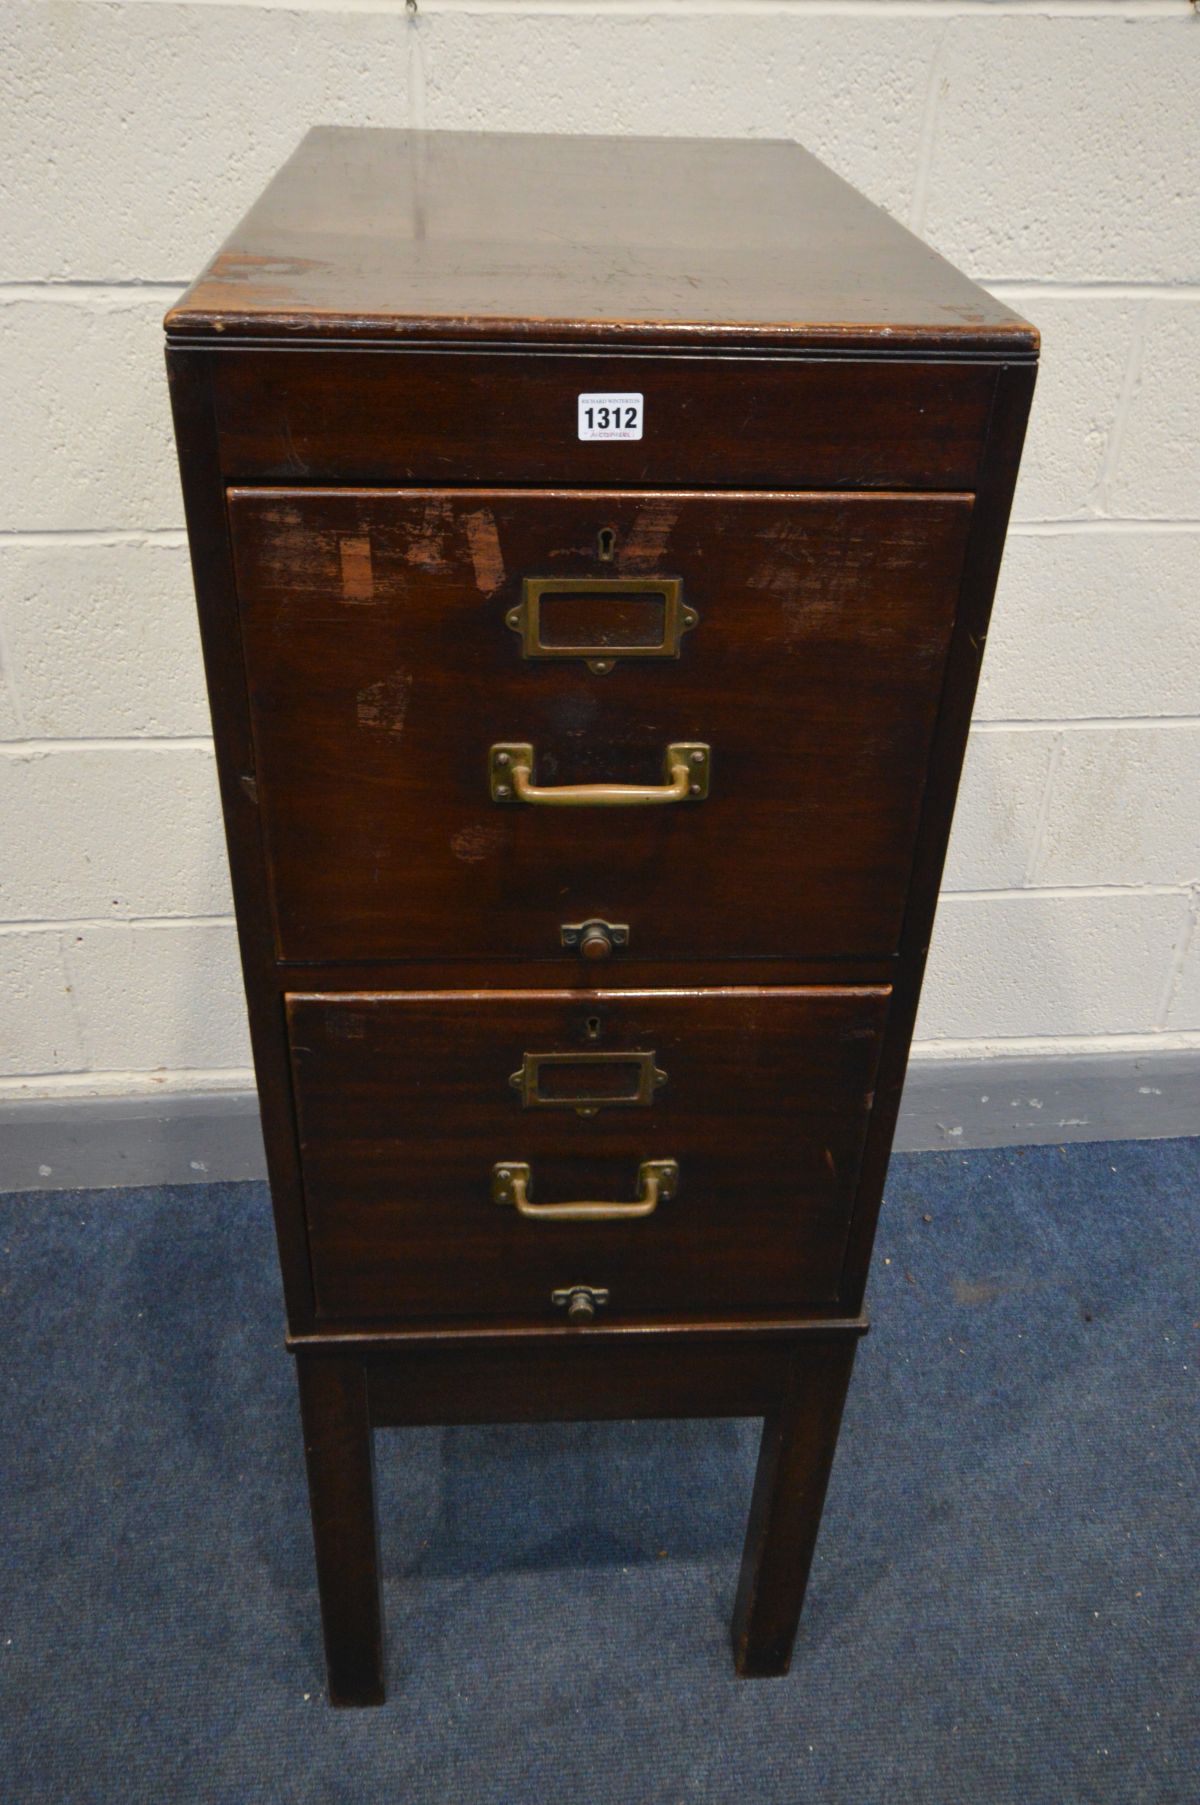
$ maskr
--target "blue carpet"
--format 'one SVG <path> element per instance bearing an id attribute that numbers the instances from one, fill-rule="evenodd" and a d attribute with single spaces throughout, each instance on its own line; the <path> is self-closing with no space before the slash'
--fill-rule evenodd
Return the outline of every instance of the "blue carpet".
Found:
<path id="1" fill-rule="evenodd" d="M 389 1638 L 389 1704 L 376 1712 L 334 1713 L 325 1704 L 293 1375 L 285 1354 L 265 1192 L 249 1185 L 0 1198 L 6 1417 L 0 1449 L 3 1556 L 0 1791 L 7 1805 L 44 1801 L 504 1805 L 829 1802 L 833 1805 L 1069 1805 L 1072 1801 L 1193 1805 L 1200 1796 L 1196 1407 L 1200 1142 L 1177 1141 L 896 1157 L 870 1300 L 876 1325 L 859 1358 L 793 1671 L 785 1681 L 736 1682 L 729 1667 L 728 1626 L 755 1450 L 756 1424 L 711 1423 L 392 1431 L 378 1438 Z"/>

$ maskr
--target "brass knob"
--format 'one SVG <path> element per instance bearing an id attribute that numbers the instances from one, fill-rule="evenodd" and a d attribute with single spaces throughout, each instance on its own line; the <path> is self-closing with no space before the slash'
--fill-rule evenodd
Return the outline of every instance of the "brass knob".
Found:
<path id="1" fill-rule="evenodd" d="M 560 942 L 565 949 L 578 953 L 590 962 L 609 958 L 614 952 L 627 949 L 630 938 L 630 929 L 628 923 L 613 923 L 600 918 L 592 918 L 582 922 L 560 924 Z"/>
<path id="2" fill-rule="evenodd" d="M 554 1306 L 564 1309 L 568 1321 L 578 1324 L 589 1322 L 594 1319 L 598 1308 L 607 1304 L 609 1297 L 608 1288 L 583 1285 L 572 1285 L 555 1290 L 551 1295 L 551 1301 Z"/>

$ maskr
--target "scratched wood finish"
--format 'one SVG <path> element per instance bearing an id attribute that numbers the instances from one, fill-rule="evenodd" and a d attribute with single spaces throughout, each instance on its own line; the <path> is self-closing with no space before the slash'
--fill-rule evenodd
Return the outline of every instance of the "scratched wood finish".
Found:
<path id="1" fill-rule="evenodd" d="M 1035 374 L 1037 334 L 794 146 L 320 130 L 309 139 L 168 320 L 169 369 L 288 1319 L 299 1372 L 332 1698 L 377 1704 L 384 1694 L 371 1435 L 378 1424 L 751 1413 L 766 1419 L 733 1630 L 741 1674 L 782 1672 L 795 1634 L 836 1442 L 975 689 Z M 500 619 L 518 574 L 591 574 L 595 530 L 609 524 L 652 572 L 682 575 L 703 619 L 678 664 L 594 678 L 575 667 L 525 667 Z M 489 840 L 477 741 L 535 738 L 561 777 L 642 778 L 679 702 L 716 749 L 712 801 L 618 839 L 528 817 Z M 645 1039 L 670 1077 L 651 1107 L 579 1117 L 524 1110 L 505 1081 L 524 1053 L 565 1045 L 589 1024 Z M 494 1145 L 533 1164 L 539 1195 L 631 1183 L 647 1129 L 670 1128 L 684 1179 L 678 1196 L 645 1222 L 549 1229 L 490 1203 Z M 624 902 L 634 941 L 598 988 L 578 958 L 548 941 L 588 894 Z M 579 392 L 642 392 L 647 426 L 640 442 L 581 443 L 575 433 Z M 573 1327 L 548 1305 L 563 1251 L 573 1282 L 611 1282 L 610 1313 Z M 639 521 L 674 510 L 660 547 L 636 543 Z M 478 518 L 490 511 L 501 563 L 490 565 Z M 466 830 L 454 872 L 441 843 Z M 674 864 L 673 895 L 654 867 L 664 852 Z"/>
<path id="2" fill-rule="evenodd" d="M 700 957 L 887 956 L 898 942 L 931 737 L 971 509 L 968 497 L 432 491 L 368 493 L 236 490 L 229 501 L 254 729 L 259 801 L 270 855 L 279 956 L 291 960 L 539 955 L 559 946 L 561 924 L 597 916 L 628 923 L 639 957 L 668 962 Z M 584 660 L 528 660 L 506 619 L 526 576 L 613 577 L 675 575 L 698 619 L 675 660 L 620 659 L 607 675 L 592 674 Z M 487 749 L 495 741 L 533 743 L 538 783 L 660 783 L 667 744 L 700 740 L 712 746 L 711 795 L 701 803 L 637 810 L 558 810 L 490 800 Z M 597 556 L 601 530 L 614 534 L 611 563 Z"/>
<path id="3" fill-rule="evenodd" d="M 613 1321 L 632 1312 L 793 1310 L 835 1297 L 887 1000 L 886 991 L 745 990 L 718 993 L 537 993 L 290 997 L 288 1009 L 310 1240 L 319 1309 L 331 1317 L 547 1315 L 552 1291 L 577 1283 L 610 1288 Z M 588 1117 L 571 1108 L 527 1106 L 509 1081 L 527 1052 L 573 1054 L 652 1052 L 666 1078 L 649 1104 L 605 1103 Z M 623 1222 L 534 1222 L 491 1200 L 490 1177 L 496 1162 L 523 1161 L 532 1169 L 535 1201 L 634 1200 L 639 1163 L 669 1157 L 680 1163 L 680 1192 L 646 1218 Z M 562 1074 L 561 1093 L 575 1096 L 595 1082 L 584 1064 Z"/>
<path id="4" fill-rule="evenodd" d="M 778 142 L 326 129 L 313 130 L 166 322 L 174 334 L 382 339 L 531 337 L 568 342 L 599 338 L 659 344 L 786 341 L 801 331 L 813 349 L 885 344 L 892 350 L 1028 353 L 1037 340 L 1030 327 L 797 145 Z"/>

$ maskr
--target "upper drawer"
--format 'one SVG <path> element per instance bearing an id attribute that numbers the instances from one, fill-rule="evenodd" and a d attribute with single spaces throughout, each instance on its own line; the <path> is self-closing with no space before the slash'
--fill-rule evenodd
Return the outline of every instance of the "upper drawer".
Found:
<path id="1" fill-rule="evenodd" d="M 275 352 L 239 350 L 214 355 L 211 375 L 224 471 L 232 482 L 385 484 L 411 482 L 545 482 L 630 485 L 695 485 L 954 490 L 974 488 L 997 375 L 997 366 L 979 362 L 679 356 L 660 358 L 403 350 L 310 350 L 297 346 Z M 578 430 L 579 396 L 596 393 L 640 393 L 645 404 L 641 439 L 580 441 Z"/>
<path id="2" fill-rule="evenodd" d="M 794 494 L 232 491 L 230 504 L 257 763 L 280 956 L 293 960 L 548 956 L 559 950 L 562 925 L 597 917 L 628 925 L 635 958 L 888 956 L 896 947 L 971 505 L 969 498 Z M 493 746 L 529 747 L 538 788 L 603 783 L 662 787 L 668 747 L 710 747 L 707 797 L 654 806 L 549 806 L 516 800 L 489 759 Z M 644 656 L 665 641 L 678 656 Z"/>

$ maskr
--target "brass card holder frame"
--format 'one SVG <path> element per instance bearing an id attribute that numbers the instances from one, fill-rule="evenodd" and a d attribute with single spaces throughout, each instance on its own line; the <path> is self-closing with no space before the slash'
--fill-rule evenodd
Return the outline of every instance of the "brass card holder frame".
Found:
<path id="1" fill-rule="evenodd" d="M 655 1051 L 632 1051 L 525 1053 L 521 1067 L 510 1075 L 509 1084 L 519 1093 L 523 1108 L 568 1109 L 584 1114 L 593 1114 L 602 1107 L 647 1107 L 653 1103 L 657 1091 L 667 1083 L 667 1073 L 657 1067 Z M 635 1082 L 628 1093 L 615 1095 L 610 1092 L 582 1092 L 568 1096 L 542 1094 L 541 1075 L 544 1069 L 552 1067 L 582 1067 L 590 1069 L 628 1065 L 635 1069 Z"/>
<path id="2" fill-rule="evenodd" d="M 634 578 L 616 577 L 584 578 L 528 577 L 523 580 L 521 603 L 506 613 L 506 624 L 521 636 L 523 658 L 583 660 L 595 674 L 608 674 L 618 659 L 678 659 L 683 634 L 697 625 L 698 614 L 683 602 L 683 580 L 675 577 Z M 616 599 L 662 596 L 664 612 L 662 641 L 649 644 L 564 644 L 544 640 L 541 603 L 545 596 L 584 595 Z"/>

